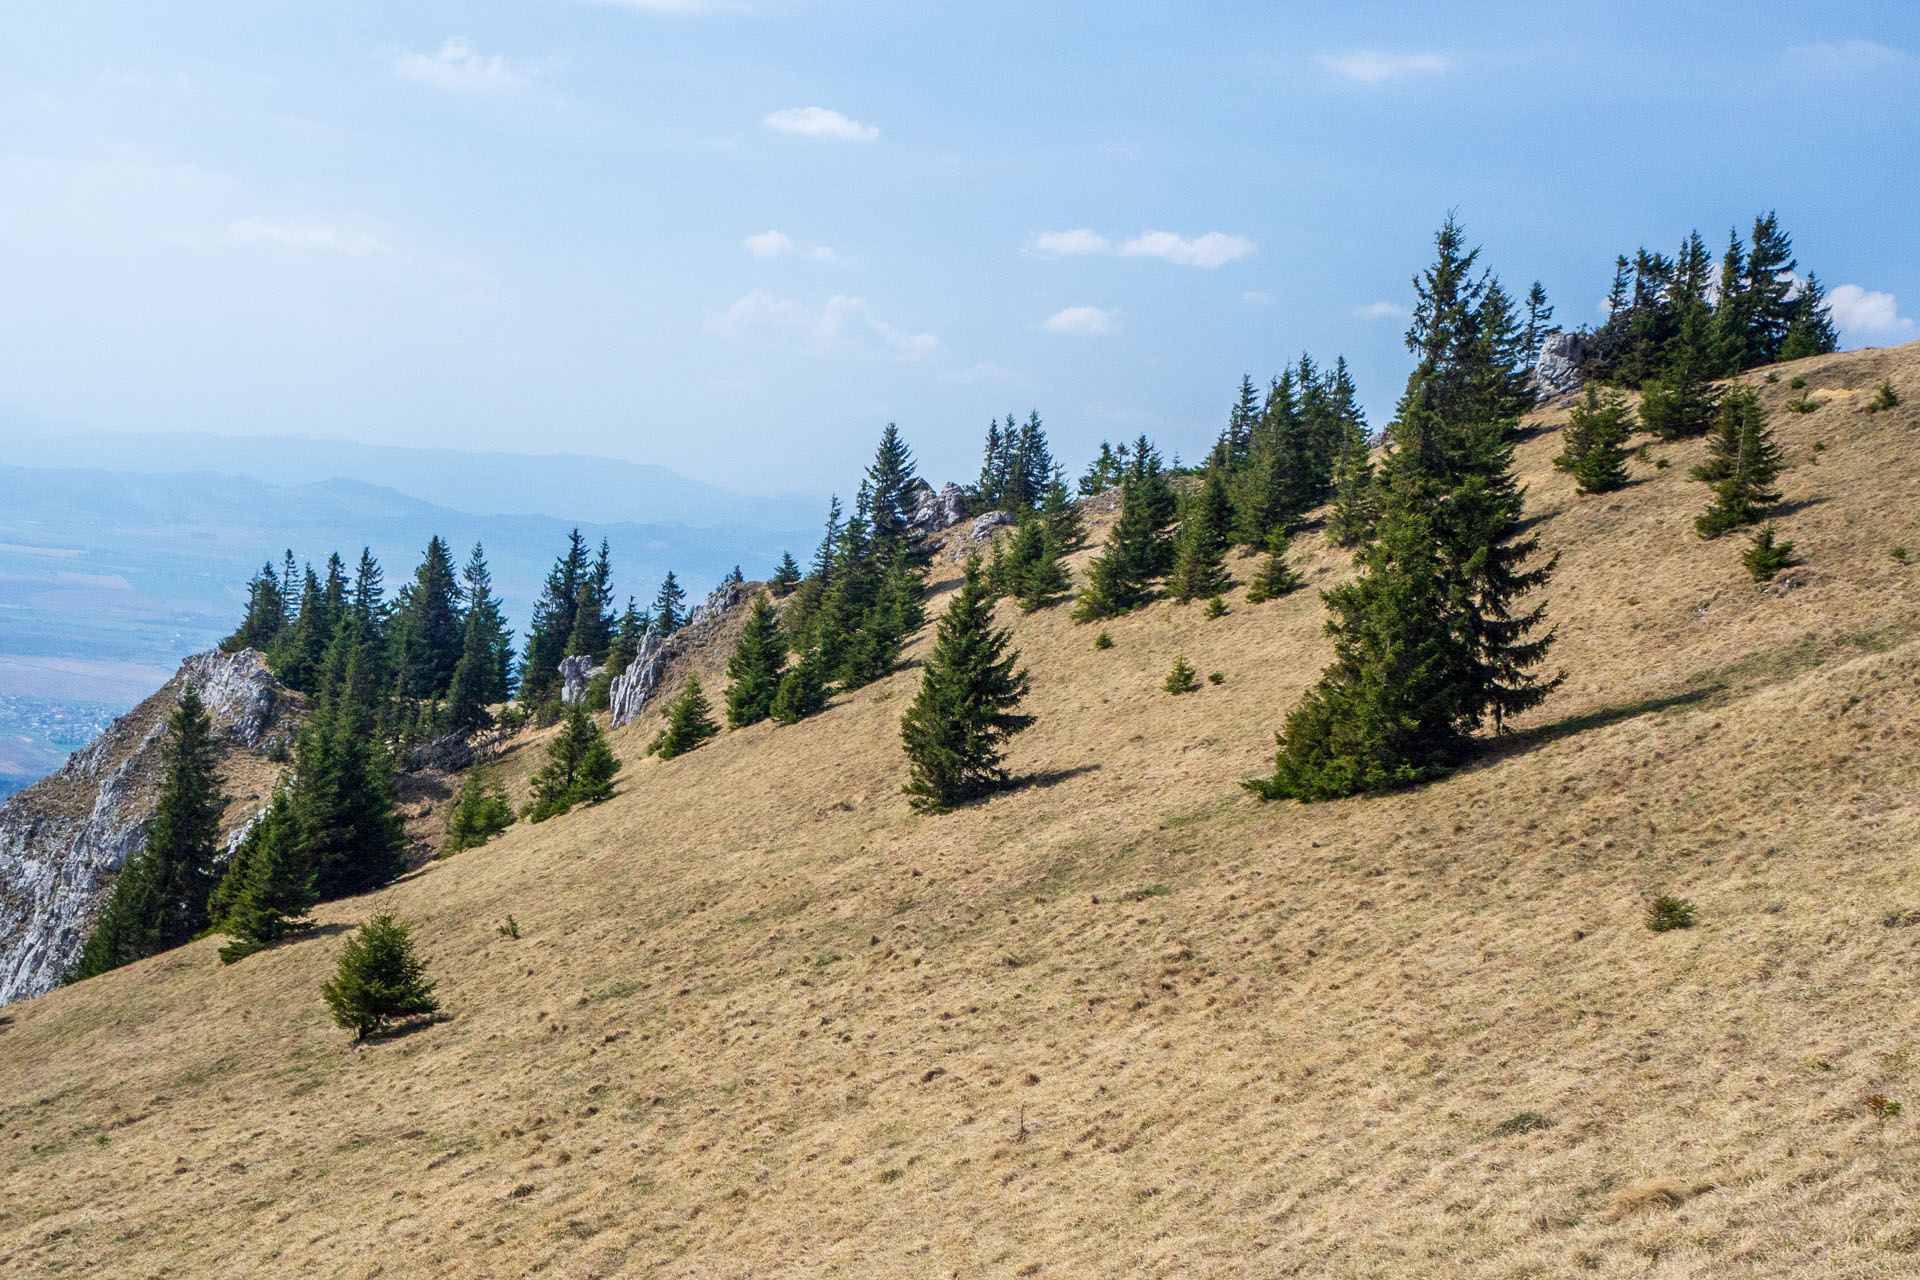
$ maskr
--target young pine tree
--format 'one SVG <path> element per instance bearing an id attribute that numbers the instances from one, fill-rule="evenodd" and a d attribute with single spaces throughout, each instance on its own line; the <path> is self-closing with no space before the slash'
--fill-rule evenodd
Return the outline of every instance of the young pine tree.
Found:
<path id="1" fill-rule="evenodd" d="M 818 650 L 809 648 L 802 652 L 797 662 L 785 672 L 769 709 L 770 717 L 779 725 L 791 725 L 824 708 L 828 698 L 822 663 Z"/>
<path id="2" fill-rule="evenodd" d="M 445 857 L 456 852 L 482 845 L 493 836 L 502 832 L 516 820 L 503 787 L 486 782 L 481 768 L 477 764 L 469 768 L 446 825 L 446 839 L 438 856 Z"/>
<path id="3" fill-rule="evenodd" d="M 1169 568 L 1173 546 L 1164 529 L 1174 514 L 1174 499 L 1156 454 L 1143 437 L 1139 442 L 1122 488 L 1121 511 L 1102 552 L 1089 564 L 1087 584 L 1072 615 L 1076 621 L 1092 621 L 1118 616 L 1142 605 L 1150 598 L 1152 582 Z"/>
<path id="4" fill-rule="evenodd" d="M 1266 550 L 1266 559 L 1250 584 L 1247 596 L 1248 603 L 1257 603 L 1287 595 L 1305 585 L 1305 580 L 1287 564 L 1286 556 L 1290 548 L 1290 540 L 1285 533 L 1276 530 L 1269 534 Z"/>
<path id="5" fill-rule="evenodd" d="M 596 723 L 579 703 L 568 706 L 562 728 L 549 743 L 547 761 L 530 781 L 531 798 L 523 814 L 536 823 L 569 811 L 574 805 L 598 803 L 612 796 L 612 780 L 620 766 Z"/>
<path id="6" fill-rule="evenodd" d="M 280 939 L 299 926 L 318 898 L 312 866 L 307 855 L 303 827 L 292 792 L 284 785 L 277 790 L 269 809 L 252 824 L 208 904 L 212 926 L 231 938 L 218 954 L 224 963 L 232 963 Z"/>
<path id="7" fill-rule="evenodd" d="M 728 664 L 729 686 L 726 693 L 728 726 L 738 729 L 767 718 L 785 673 L 787 642 L 780 628 L 777 614 L 769 598 L 763 595 L 757 597 Z"/>
<path id="8" fill-rule="evenodd" d="M 673 571 L 669 570 L 662 582 L 651 610 L 654 628 L 663 640 L 673 634 L 686 622 L 686 616 L 682 609 L 686 596 Z"/>
<path id="9" fill-rule="evenodd" d="M 1793 564 L 1793 543 L 1777 541 L 1774 525 L 1769 521 L 1754 532 L 1749 548 L 1742 553 L 1741 562 L 1755 581 L 1768 581 L 1785 568 Z"/>
<path id="10" fill-rule="evenodd" d="M 1370 447 L 1364 432 L 1354 431 L 1343 443 L 1335 462 L 1333 503 L 1327 519 L 1327 537 L 1335 546 L 1351 549 L 1372 538 L 1379 518 L 1380 498 Z"/>
<path id="11" fill-rule="evenodd" d="M 378 736 L 376 712 L 379 694 L 365 677 L 365 655 L 346 630 L 329 650 L 326 673 L 314 709 L 299 736 L 292 794 L 299 813 L 303 852 L 322 900 L 366 892 L 384 885 L 404 871 L 406 838 L 397 806 L 392 759 Z"/>
<path id="12" fill-rule="evenodd" d="M 1009 632 L 993 628 L 993 600 L 986 587 L 977 555 L 967 561 L 963 586 L 940 621 L 918 695 L 903 718 L 902 737 L 911 772 L 904 790 L 917 810 L 943 812 L 966 800 L 1005 786 L 1008 776 L 1001 766 L 1007 739 L 1031 726 L 1034 718 L 1014 710 L 1028 691 L 1027 674 L 1016 667 L 1018 654 L 1008 649 Z"/>
<path id="13" fill-rule="evenodd" d="M 356 1040 L 364 1040 L 395 1022 L 436 1013 L 440 1006 L 431 994 L 435 985 L 425 977 L 425 966 L 415 952 L 409 925 L 384 912 L 367 921 L 342 952 L 334 978 L 322 986 L 322 994 L 336 1024 L 355 1033 Z"/>
<path id="14" fill-rule="evenodd" d="M 1554 467 L 1573 476 L 1579 493 L 1596 494 L 1616 490 L 1627 484 L 1626 445 L 1631 429 L 1630 413 L 1623 395 L 1609 389 L 1604 395 L 1596 384 L 1587 383 L 1582 400 L 1575 405 L 1563 434 L 1564 452 L 1553 460 Z"/>
<path id="15" fill-rule="evenodd" d="M 802 579 L 801 571 L 789 552 L 783 552 L 782 558 L 771 579 L 771 588 L 775 597 L 784 597 L 792 592 Z"/>
<path id="16" fill-rule="evenodd" d="M 1232 509 L 1228 500 L 1222 467 L 1210 467 L 1203 489 L 1189 500 L 1175 539 L 1175 563 L 1168 580 L 1169 593 L 1180 603 L 1211 597 L 1231 587 L 1231 579 L 1224 565 Z"/>
<path id="17" fill-rule="evenodd" d="M 266 651 L 271 647 L 285 625 L 287 604 L 282 595 L 281 584 L 270 562 L 249 582 L 249 605 L 241 626 L 221 643 L 222 652 L 232 653 L 247 649 Z"/>
<path id="18" fill-rule="evenodd" d="M 219 841 L 219 821 L 225 801 L 217 774 L 218 757 L 211 718 L 193 687 L 185 689 L 170 720 L 162 750 L 163 777 L 144 847 L 129 859 L 115 880 L 112 893 L 68 980 L 77 981 L 188 942 L 208 924 L 208 901 L 217 879 L 214 861 Z"/>
<path id="19" fill-rule="evenodd" d="M 1703 538 L 1714 538 L 1734 528 L 1760 521 L 1770 506 L 1779 501 L 1780 495 L 1773 487 L 1781 465 L 1781 453 L 1774 441 L 1758 396 L 1751 388 L 1739 387 L 1727 392 L 1720 402 L 1706 460 L 1692 471 L 1692 478 L 1711 485 L 1712 497 L 1709 509 L 1696 520 L 1696 529 Z"/>
<path id="20" fill-rule="evenodd" d="M 719 730 L 711 717 L 711 709 L 696 675 L 689 675 L 681 693 L 669 707 L 666 724 L 648 748 L 648 753 L 667 759 L 695 750 L 717 734 Z"/>

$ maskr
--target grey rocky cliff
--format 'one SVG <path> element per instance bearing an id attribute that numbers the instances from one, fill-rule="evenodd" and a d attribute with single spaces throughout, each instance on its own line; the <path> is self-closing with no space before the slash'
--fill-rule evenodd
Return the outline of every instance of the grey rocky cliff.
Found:
<path id="1" fill-rule="evenodd" d="M 1579 332 L 1561 332 L 1550 337 L 1537 356 L 1534 367 L 1534 379 L 1544 401 L 1571 396 L 1579 392 L 1584 383 L 1578 365 L 1585 353 L 1585 335 Z"/>
<path id="2" fill-rule="evenodd" d="M 562 687 L 560 699 L 563 704 L 571 704 L 585 697 L 590 682 L 604 671 L 604 665 L 595 667 L 590 656 L 578 655 L 565 658 L 560 662 L 558 670 L 562 680 Z"/>
<path id="3" fill-rule="evenodd" d="M 249 650 L 234 654 L 211 652 L 189 657 L 169 683 L 75 754 L 58 771 L 0 804 L 0 1005 L 52 990 L 76 957 L 100 912 L 118 869 L 143 847 L 158 785 L 161 742 L 174 704 L 188 685 L 196 689 L 228 746 L 249 750 L 260 749 L 274 725 L 282 691 L 259 653 Z"/>
<path id="4" fill-rule="evenodd" d="M 758 584 L 724 583 L 692 610 L 686 623 L 669 637 L 663 638 L 651 628 L 642 638 L 638 653 L 623 673 L 612 681 L 610 691 L 611 724 L 616 728 L 629 723 L 640 715 L 651 695 L 658 687 L 673 659 L 701 642 L 717 620 L 751 598 Z"/>

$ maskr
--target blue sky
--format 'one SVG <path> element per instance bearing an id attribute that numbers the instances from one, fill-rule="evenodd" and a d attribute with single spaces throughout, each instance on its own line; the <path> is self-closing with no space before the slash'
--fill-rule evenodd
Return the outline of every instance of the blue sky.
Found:
<path id="1" fill-rule="evenodd" d="M 1517 293 L 1538 276 L 1570 325 L 1592 321 L 1616 251 L 1671 247 L 1695 225 L 1716 245 L 1761 209 L 1778 208 L 1807 266 L 1840 294 L 1848 345 L 1911 341 L 1920 309 L 1920 165 L 1920 7 L 1905 3 L 1516 4 L 939 4 L 718 0 L 109 4 L 70 0 L 0 11 L 0 406 L 48 419 L 115 428 L 306 434 L 424 445 L 599 453 L 652 462 L 739 489 L 843 489 L 885 420 L 898 420 L 934 479 L 971 475 L 988 418 L 1038 408 L 1065 459 L 1078 468 L 1100 440 L 1146 432 L 1188 457 L 1211 441 L 1243 370 L 1263 378 L 1302 350 L 1349 357 L 1376 425 L 1385 421 L 1406 372 L 1402 312 L 1435 225 L 1453 207 Z"/>

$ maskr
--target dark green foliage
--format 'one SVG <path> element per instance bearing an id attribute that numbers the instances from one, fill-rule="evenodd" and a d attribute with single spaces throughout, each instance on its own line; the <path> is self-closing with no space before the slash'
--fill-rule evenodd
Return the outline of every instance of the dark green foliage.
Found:
<path id="1" fill-rule="evenodd" d="M 1114 643 L 1109 633 L 1102 630 L 1095 638 L 1092 646 L 1097 650 L 1103 650 L 1112 648 Z"/>
<path id="2" fill-rule="evenodd" d="M 1754 532 L 1749 548 L 1741 554 L 1741 562 L 1755 581 L 1768 581 L 1783 569 L 1794 563 L 1792 542 L 1777 542 L 1774 526 L 1770 521 Z"/>
<path id="3" fill-rule="evenodd" d="M 1692 470 L 1691 478 L 1711 485 L 1713 496 L 1708 510 L 1695 521 L 1701 537 L 1713 538 L 1739 526 L 1758 522 L 1781 495 L 1772 487 L 1782 462 L 1757 394 L 1750 388 L 1740 387 L 1729 391 L 1718 406 L 1707 459 Z"/>
<path id="4" fill-rule="evenodd" d="M 446 839 L 438 856 L 444 857 L 459 851 L 480 846 L 512 824 L 516 817 L 503 788 L 486 782 L 481 768 L 477 764 L 469 769 L 446 823 Z"/>
<path id="5" fill-rule="evenodd" d="M 1537 280 L 1531 286 L 1526 300 L 1527 316 L 1524 326 L 1522 345 L 1528 365 L 1537 357 L 1549 338 L 1562 331 L 1560 327 L 1552 322 L 1554 307 L 1549 303 L 1542 283 Z"/>
<path id="6" fill-rule="evenodd" d="M 1218 594 L 1210 598 L 1205 608 L 1203 616 L 1208 620 L 1214 620 L 1226 615 L 1228 611 L 1224 598 Z"/>
<path id="7" fill-rule="evenodd" d="M 222 651 L 232 653 L 247 649 L 269 651 L 285 626 L 288 606 L 278 577 L 269 561 L 249 583 L 249 605 L 244 619 L 238 630 L 221 642 Z"/>
<path id="8" fill-rule="evenodd" d="M 299 813 L 305 857 L 314 874 L 316 887 L 323 900 L 360 893 L 386 884 L 405 869 L 405 838 L 394 791 L 392 759 L 377 733 L 377 693 L 368 682 L 363 648 L 345 630 L 328 652 L 327 669 L 314 709 L 300 734 L 293 787 Z"/>
<path id="9" fill-rule="evenodd" d="M 780 629 L 777 614 L 768 596 L 757 596 L 728 665 L 729 687 L 726 692 L 727 718 L 730 727 L 737 729 L 767 718 L 784 677 L 787 643 Z"/>
<path id="10" fill-rule="evenodd" d="M 637 608 L 633 597 L 629 595 L 629 600 L 616 625 L 605 662 L 608 683 L 622 675 L 638 656 L 645 635 L 651 624 L 651 617 Z"/>
<path id="11" fill-rule="evenodd" d="M 596 665 L 604 661 L 611 642 L 615 623 L 611 582 L 610 548 L 603 538 L 596 560 L 578 588 L 574 613 L 574 624 L 566 645 L 566 656 L 588 656 Z"/>
<path id="12" fill-rule="evenodd" d="M 187 687 L 170 719 L 162 752 L 162 781 L 143 848 L 131 857 L 115 878 L 111 894 L 67 981 L 78 981 L 188 942 L 208 924 L 208 899 L 215 886 L 220 817 L 225 803 L 217 774 L 218 757 L 212 721 L 194 689 Z"/>
<path id="13" fill-rule="evenodd" d="M 1419 359 L 1389 433 L 1391 448 L 1381 480 L 1382 510 L 1376 538 L 1356 555 L 1360 576 L 1324 593 L 1336 658 L 1284 722 L 1274 776 L 1246 784 L 1263 797 L 1314 800 L 1381 790 L 1435 776 L 1465 757 L 1476 729 L 1538 704 L 1559 682 L 1530 674 L 1546 655 L 1552 634 L 1533 635 L 1543 622 L 1543 606 L 1516 612 L 1515 603 L 1544 584 L 1553 562 L 1528 568 L 1537 542 L 1521 533 L 1521 492 L 1512 475 L 1511 424 L 1526 402 L 1520 346 L 1508 303 L 1476 269 L 1458 225 L 1450 218 L 1437 236 L 1437 262 L 1415 281 L 1419 301 L 1406 343 Z"/>
<path id="14" fill-rule="evenodd" d="M 802 579 L 801 571 L 789 552 L 783 552 L 781 561 L 772 575 L 771 588 L 775 597 L 784 597 L 792 592 Z"/>
<path id="15" fill-rule="evenodd" d="M 904 790 L 915 809 L 942 813 L 960 803 L 1004 786 L 1009 778 L 1001 766 L 1007 739 L 1031 726 L 1032 718 L 1014 710 L 1028 691 L 1027 673 L 1016 668 L 1018 654 L 1008 649 L 1009 633 L 993 627 L 993 600 L 976 555 L 966 562 L 964 583 L 941 618 L 916 699 L 903 718 L 902 739 L 911 770 Z"/>
<path id="16" fill-rule="evenodd" d="M 393 670 L 398 694 L 407 698 L 426 700 L 445 696 L 465 649 L 464 622 L 449 546 L 437 536 L 431 539 L 413 581 L 399 591 L 389 626 Z"/>
<path id="17" fill-rule="evenodd" d="M 1121 483 L 1126 473 L 1129 453 L 1128 446 L 1123 442 L 1117 449 L 1103 440 L 1099 453 L 1077 484 L 1079 494 L 1084 497 L 1094 496 Z"/>
<path id="18" fill-rule="evenodd" d="M 968 508 L 975 513 L 1001 509 L 1014 515 L 1038 509 L 1056 469 L 1037 411 L 1031 413 L 1026 423 L 1018 426 L 1012 413 L 1007 414 L 1004 429 L 997 418 L 989 425 L 981 474 L 968 495 Z"/>
<path id="19" fill-rule="evenodd" d="M 530 781 L 531 799 L 522 814 L 535 823 L 569 811 L 574 805 L 598 803 L 612 796 L 612 781 L 620 766 L 596 723 L 577 702 L 566 709 L 564 725 L 549 743 L 547 761 Z"/>
<path id="20" fill-rule="evenodd" d="M 864 514 L 868 523 L 875 553 L 884 561 L 889 562 L 902 555 L 914 555 L 917 551 L 917 537 L 907 523 L 910 513 L 908 495 L 915 479 L 915 464 L 910 450 L 894 424 L 889 422 L 884 429 L 873 462 L 865 474 L 869 492 L 868 510 Z"/>
<path id="21" fill-rule="evenodd" d="M 219 954 L 222 961 L 229 964 L 280 939 L 299 925 L 317 899 L 311 863 L 306 854 L 303 827 L 292 792 L 284 785 L 276 792 L 270 807 L 250 828 L 208 903 L 212 926 L 231 937 Z"/>
<path id="22" fill-rule="evenodd" d="M 1336 460 L 1333 480 L 1334 494 L 1326 525 L 1326 536 L 1333 545 L 1344 548 L 1354 548 L 1373 537 L 1379 517 L 1380 500 L 1369 440 L 1362 434 L 1356 434 L 1344 444 Z"/>
<path id="23" fill-rule="evenodd" d="M 1286 557 L 1290 548 L 1290 540 L 1283 532 L 1276 530 L 1269 534 L 1266 549 L 1266 559 L 1250 584 L 1247 596 L 1248 603 L 1257 603 L 1287 595 L 1305 585 L 1305 580 L 1287 564 Z"/>
<path id="24" fill-rule="evenodd" d="M 1648 929 L 1655 932 L 1663 932 L 1693 927 L 1696 907 L 1689 901 L 1665 894 L 1652 897 L 1646 905 L 1644 921 Z"/>
<path id="25" fill-rule="evenodd" d="M 1174 516 L 1175 499 L 1157 452 L 1143 436 L 1136 443 L 1122 486 L 1121 512 L 1104 549 L 1089 566 L 1088 582 L 1072 615 L 1079 622 L 1117 616 L 1138 607 L 1150 598 L 1152 582 L 1170 567 L 1173 546 L 1164 529 Z"/>
<path id="26" fill-rule="evenodd" d="M 1251 380 L 1245 378 L 1227 428 L 1213 449 L 1213 466 L 1223 470 L 1232 499 L 1232 516 L 1220 526 L 1233 542 L 1250 547 L 1262 547 L 1272 529 L 1291 530 L 1314 508 L 1334 494 L 1343 463 L 1351 469 L 1355 449 L 1364 464 L 1367 433 L 1358 408 L 1356 391 L 1343 358 L 1326 374 L 1305 354 L 1271 383 L 1264 400 L 1253 408 Z"/>
<path id="27" fill-rule="evenodd" d="M 1165 692 L 1176 695 L 1191 692 L 1196 688 L 1196 671 L 1182 654 L 1180 655 L 1161 686 Z"/>
<path id="28" fill-rule="evenodd" d="M 668 709 L 667 723 L 648 748 L 648 754 L 667 759 L 698 749 L 719 732 L 711 718 L 711 709 L 697 677 L 690 674 L 682 691 Z"/>
<path id="29" fill-rule="evenodd" d="M 1581 400 L 1574 406 L 1563 435 L 1564 452 L 1553 460 L 1554 467 L 1573 476 L 1579 493 L 1594 494 L 1615 491 L 1627 484 L 1626 446 L 1631 430 L 1631 415 L 1624 396 L 1610 390 L 1603 393 L 1598 384 L 1588 383 Z"/>
<path id="30" fill-rule="evenodd" d="M 537 708 L 558 694 L 560 683 L 558 667 L 574 631 L 581 586 L 592 573 L 585 541 L 577 527 L 569 534 L 569 545 L 549 573 L 541 595 L 535 602 L 521 665 L 519 699 Z"/>
<path id="31" fill-rule="evenodd" d="M 664 639 L 675 633 L 686 622 L 686 614 L 682 608 L 686 597 L 685 589 L 680 586 L 673 571 L 669 570 L 665 576 L 653 602 L 651 613 L 653 629 Z"/>
<path id="32" fill-rule="evenodd" d="M 434 1014 L 440 1007 L 432 995 L 435 984 L 426 978 L 424 965 L 415 952 L 409 925 L 384 912 L 367 921 L 342 951 L 335 976 L 320 989 L 336 1025 L 355 1032 L 356 1040 L 363 1040 L 394 1022 Z"/>
<path id="33" fill-rule="evenodd" d="M 1883 380 L 1874 397 L 1865 407 L 1867 413 L 1876 413 L 1886 411 L 1897 407 L 1901 401 L 1890 380 Z"/>
<path id="34" fill-rule="evenodd" d="M 1180 603 L 1217 594 L 1232 585 L 1225 567 L 1225 556 L 1228 545 L 1228 530 L 1233 514 L 1226 488 L 1224 466 L 1209 466 L 1202 488 L 1187 501 L 1175 541 L 1175 565 L 1168 579 L 1168 592 Z"/>
<path id="35" fill-rule="evenodd" d="M 1217 686 L 1223 684 L 1226 678 L 1223 672 L 1216 671 L 1209 674 L 1207 678 L 1209 683 Z"/>
<path id="36" fill-rule="evenodd" d="M 801 654 L 799 659 L 783 676 L 769 710 L 770 717 L 778 724 L 791 725 L 824 708 L 828 700 L 822 662 L 817 650 L 809 649 Z"/>

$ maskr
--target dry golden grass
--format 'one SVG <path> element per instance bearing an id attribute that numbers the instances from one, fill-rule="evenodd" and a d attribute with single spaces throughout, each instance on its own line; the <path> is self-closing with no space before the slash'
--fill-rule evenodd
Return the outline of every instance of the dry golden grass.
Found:
<path id="1" fill-rule="evenodd" d="M 1920 346 L 1800 362 L 1822 408 L 1773 419 L 1792 462 L 1780 524 L 1807 562 L 1763 591 L 1738 567 L 1739 538 L 1703 544 L 1690 529 L 1704 494 L 1684 478 L 1701 445 L 1657 446 L 1624 493 L 1579 500 L 1550 468 L 1551 430 L 1521 446 L 1540 536 L 1563 557 L 1549 596 L 1568 685 L 1512 737 L 1456 777 L 1400 796 L 1309 807 L 1258 804 L 1235 784 L 1269 765 L 1272 730 L 1326 655 L 1313 591 L 1202 621 L 1200 605 L 1159 604 L 1107 625 L 1116 647 L 1100 653 L 1059 607 L 1027 618 L 1003 609 L 1032 670 L 1037 723 L 1010 761 L 1038 783 L 944 818 L 914 817 L 903 804 L 896 724 L 918 676 L 909 669 L 795 728 L 752 727 L 671 762 L 643 759 L 652 716 L 615 735 L 627 765 L 617 798 L 432 865 L 377 895 L 322 909 L 323 932 L 222 969 L 205 942 L 13 1008 L 0 1032 L 0 1273 L 21 1274 L 421 1276 L 1911 1276 L 1920 1271 L 1916 1121 L 1867 1105 L 1920 1090 L 1913 983 L 1920 960 L 1920 568 L 1894 562 L 1892 544 L 1920 545 Z M 449 1017 L 359 1049 L 328 1023 L 317 996 L 348 925 L 379 908 L 415 920 Z M 1640 918 L 1655 891 L 1695 901 L 1696 927 L 1655 935 Z M 1226 680 L 1176 699 L 1158 687 L 1177 652 Z M 1316 586 L 1346 572 L 1346 558 L 1303 536 L 1296 552 Z M 1891 376 L 1906 403 L 1868 416 L 1845 395 Z M 522 746 L 501 767 L 518 781 L 538 752 Z"/>

